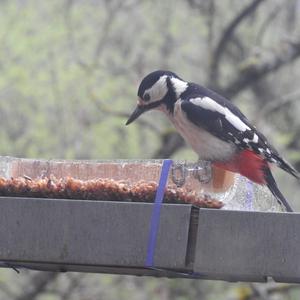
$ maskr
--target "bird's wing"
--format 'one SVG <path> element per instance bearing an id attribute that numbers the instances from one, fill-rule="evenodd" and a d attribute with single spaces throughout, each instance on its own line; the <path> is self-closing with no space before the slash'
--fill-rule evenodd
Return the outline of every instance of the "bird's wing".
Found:
<path id="1" fill-rule="evenodd" d="M 258 133 L 256 129 L 253 127 L 242 113 L 238 114 L 239 111 L 232 112 L 232 111 L 229 107 L 222 105 L 209 97 L 197 97 L 183 100 L 181 103 L 181 109 L 185 112 L 188 119 L 191 122 L 195 125 L 205 129 L 215 136 L 225 141 L 233 143 L 240 149 L 250 149 L 260 153 L 258 148 L 267 149 L 266 142 Z"/>
<path id="2" fill-rule="evenodd" d="M 205 129 L 213 135 L 229 143 L 233 143 L 241 150 L 249 149 L 265 158 L 268 162 L 275 163 L 280 167 L 290 173 L 295 177 L 299 176 L 293 167 L 292 167 L 284 160 L 280 156 L 274 147 L 270 145 L 264 135 L 259 132 L 248 120 L 238 108 L 228 101 L 215 100 L 210 97 L 205 96 L 201 97 L 190 97 L 187 99 L 182 99 L 181 107 L 189 121 L 195 125 Z"/>

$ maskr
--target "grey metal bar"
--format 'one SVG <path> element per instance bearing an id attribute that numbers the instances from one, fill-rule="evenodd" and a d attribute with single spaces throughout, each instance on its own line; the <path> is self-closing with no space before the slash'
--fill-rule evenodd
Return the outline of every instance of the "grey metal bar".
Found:
<path id="1" fill-rule="evenodd" d="M 43 270 L 110 273 L 174 277 L 187 277 L 185 273 L 191 273 L 191 277 L 206 279 L 218 279 L 230 281 L 266 281 L 268 276 L 282 282 L 300 282 L 300 213 L 272 213 L 198 209 L 189 205 L 163 204 L 155 258 L 155 269 L 151 270 L 144 268 L 146 255 L 150 221 L 153 205 L 146 203 L 130 203 L 72 200 L 66 200 L 0 197 L 0 267 L 19 266 Z"/>
<path id="2" fill-rule="evenodd" d="M 108 266 L 87 265 L 65 264 L 61 263 L 57 264 L 52 263 L 30 262 L 23 262 L 11 261 L 4 264 L 0 263 L 1 267 L 9 268 L 13 268 L 17 271 L 22 272 L 22 269 L 26 269 L 39 271 L 64 272 L 84 272 L 93 273 L 116 274 L 123 275 L 146 276 L 164 277 L 173 278 L 191 278 L 189 273 L 183 270 L 182 271 L 169 269 L 150 268 L 132 267 Z"/>
<path id="3" fill-rule="evenodd" d="M 152 204 L 70 200 L 57 200 L 25 198 L 10 198 L 0 197 L 0 261 L 8 261 L 32 263 L 48 263 L 72 265 L 83 265 L 133 267 L 143 267 L 145 263 L 149 231 L 150 218 L 153 208 Z M 161 217 L 155 256 L 155 266 L 161 268 L 186 269 L 186 260 L 188 244 L 188 234 L 190 223 L 191 205 L 164 205 L 161 211 Z"/>
<path id="4" fill-rule="evenodd" d="M 269 276 L 278 281 L 285 282 L 300 282 L 300 215 L 296 213 L 277 213 L 255 212 L 231 211 L 200 210 L 199 215 L 199 222 L 194 270 L 210 278 L 215 278 L 229 280 L 246 280 L 251 277 L 255 281 L 260 281 L 265 280 Z"/>

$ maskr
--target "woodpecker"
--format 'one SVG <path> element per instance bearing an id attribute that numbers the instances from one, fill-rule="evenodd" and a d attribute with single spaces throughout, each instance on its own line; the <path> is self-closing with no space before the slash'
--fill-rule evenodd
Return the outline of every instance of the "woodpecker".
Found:
<path id="1" fill-rule="evenodd" d="M 284 205 L 287 211 L 291 212 L 292 208 L 280 191 L 271 172 L 270 165 L 276 165 L 296 178 L 300 179 L 298 172 L 288 163 L 268 141 L 265 136 L 252 125 L 244 114 L 230 101 L 213 91 L 195 83 L 187 82 L 171 71 L 158 70 L 149 74 L 142 80 L 138 89 L 138 99 L 137 106 L 126 123 L 127 126 L 134 121 L 141 115 L 150 110 L 158 110 L 164 113 L 182 136 L 202 160 L 211 161 L 213 165 L 232 172 L 239 173 L 256 183 L 267 186 L 280 204 Z"/>

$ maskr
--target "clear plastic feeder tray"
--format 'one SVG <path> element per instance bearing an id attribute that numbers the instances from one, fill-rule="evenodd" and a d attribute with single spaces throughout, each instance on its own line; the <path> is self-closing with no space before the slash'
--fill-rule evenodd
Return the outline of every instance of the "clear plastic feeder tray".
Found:
<path id="1" fill-rule="evenodd" d="M 189 192 L 195 192 L 199 197 L 207 195 L 224 203 L 223 209 L 238 210 L 273 211 L 284 211 L 267 188 L 253 183 L 244 177 L 212 167 L 208 162 L 201 161 L 196 163 L 191 163 L 179 161 L 174 161 L 168 179 L 168 186 L 174 188 L 182 188 Z M 58 179 L 69 177 L 82 180 L 90 180 L 104 178 L 125 182 L 127 184 L 134 184 L 141 181 L 158 183 L 163 160 L 110 160 L 88 161 L 46 160 L 25 159 L 9 157 L 0 157 L 0 176 L 6 178 L 28 177 L 33 179 L 49 177 L 53 176 Z"/>

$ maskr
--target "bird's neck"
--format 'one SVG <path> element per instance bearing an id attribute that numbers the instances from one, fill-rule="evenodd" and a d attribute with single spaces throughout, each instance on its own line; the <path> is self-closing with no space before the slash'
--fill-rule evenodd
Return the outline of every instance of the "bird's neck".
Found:
<path id="1" fill-rule="evenodd" d="M 180 97 L 188 88 L 188 83 L 184 81 L 174 77 L 173 78 L 167 77 L 167 85 L 168 91 L 163 100 L 164 105 L 165 103 L 166 111 L 167 113 L 172 114 L 174 113 L 174 107 L 176 102 Z"/>

